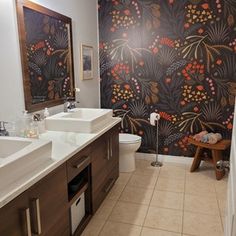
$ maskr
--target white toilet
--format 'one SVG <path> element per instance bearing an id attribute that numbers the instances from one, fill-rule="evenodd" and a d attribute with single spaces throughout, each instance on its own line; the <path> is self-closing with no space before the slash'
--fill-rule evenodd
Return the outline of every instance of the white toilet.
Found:
<path id="1" fill-rule="evenodd" d="M 130 134 L 124 133 L 120 133 L 119 136 L 119 168 L 120 172 L 131 172 L 135 170 L 135 152 L 137 151 L 141 144 L 141 137 L 137 135 Z"/>

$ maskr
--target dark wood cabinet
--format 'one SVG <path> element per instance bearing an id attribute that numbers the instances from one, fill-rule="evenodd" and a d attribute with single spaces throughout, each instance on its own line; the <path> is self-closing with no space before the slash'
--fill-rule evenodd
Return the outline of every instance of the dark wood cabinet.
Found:
<path id="1" fill-rule="evenodd" d="M 45 235 L 56 236 L 66 231 L 69 223 L 69 215 L 67 209 L 67 191 L 66 168 L 64 164 L 23 193 L 5 206 L 0 211 L 0 235 L 7 236 L 18 236 Z M 58 234 L 58 227 L 61 231 Z M 63 221 L 59 220 L 63 217 Z"/>
<path id="2" fill-rule="evenodd" d="M 58 235 L 58 228 L 55 228 L 55 231 L 51 232 L 55 225 L 60 225 L 60 233 L 64 232 L 68 226 L 69 222 L 69 215 L 67 209 L 68 196 L 67 193 L 67 179 L 66 166 L 62 165 L 54 171 L 33 186 L 29 191 L 29 196 L 31 213 L 32 233 L 44 236 L 49 235 Z M 61 220 L 62 216 L 64 218 L 62 222 Z"/>
<path id="3" fill-rule="evenodd" d="M 0 209 L 0 236 L 29 236 L 33 235 L 50 236 L 67 236 L 71 235 L 70 220 L 70 207 L 83 192 L 85 193 L 85 215 L 73 236 L 80 235 L 83 230 L 106 196 L 115 182 L 119 175 L 119 125 L 116 125 L 92 143 L 80 151 L 67 161 L 13 200 L 9 203 Z M 74 180 L 78 179 L 81 187 L 75 192 L 71 191 L 74 187 Z"/>
<path id="4" fill-rule="evenodd" d="M 114 169 L 114 167 L 118 169 L 119 165 L 118 162 L 119 164 L 119 129 L 118 127 L 120 126 L 116 126 L 107 133 L 109 144 L 110 156 L 109 160 L 107 164 L 108 172 L 110 172 L 110 170 Z"/>
<path id="5" fill-rule="evenodd" d="M 98 190 L 105 180 L 107 175 L 107 170 L 106 166 L 109 158 L 108 155 L 108 140 L 103 136 L 101 137 L 93 143 L 93 149 L 91 153 L 92 163 L 92 191 L 95 192 Z"/>
<path id="6" fill-rule="evenodd" d="M 30 213 L 28 201 L 28 192 L 26 191 L 2 208 L 0 210 L 0 235 L 3 236 L 24 236 L 29 235 L 27 231 L 31 229 L 30 220 Z"/>
<path id="7" fill-rule="evenodd" d="M 97 140 L 95 141 L 93 151 L 91 152 L 92 164 L 92 205 L 93 213 L 95 213 L 110 190 L 119 176 L 119 126 L 117 125 L 103 135 Z"/>

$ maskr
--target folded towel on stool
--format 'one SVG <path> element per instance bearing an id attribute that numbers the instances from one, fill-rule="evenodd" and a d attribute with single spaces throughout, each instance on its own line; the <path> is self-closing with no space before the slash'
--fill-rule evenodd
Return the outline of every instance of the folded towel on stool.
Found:
<path id="1" fill-rule="evenodd" d="M 204 135 L 203 135 L 201 139 L 201 142 L 205 143 L 214 144 L 221 140 L 222 139 L 222 135 L 219 133 L 208 133 Z"/>
<path id="2" fill-rule="evenodd" d="M 195 140 L 199 142 L 200 141 L 201 141 L 204 135 L 208 134 L 208 132 L 206 131 L 202 131 L 199 133 L 194 135 L 193 138 Z"/>

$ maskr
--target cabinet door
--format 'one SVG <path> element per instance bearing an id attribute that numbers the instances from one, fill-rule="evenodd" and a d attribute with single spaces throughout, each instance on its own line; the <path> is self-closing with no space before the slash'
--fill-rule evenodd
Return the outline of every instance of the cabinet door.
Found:
<path id="1" fill-rule="evenodd" d="M 119 175 L 119 171 L 118 168 L 114 167 L 106 177 L 106 178 L 102 184 L 97 191 L 93 193 L 93 213 L 95 213 L 107 195 L 111 189 L 117 179 Z"/>
<path id="2" fill-rule="evenodd" d="M 32 232 L 36 234 L 43 235 L 49 235 L 48 232 L 51 232 L 49 236 L 58 235 L 58 232 L 54 234 L 51 230 L 56 224 L 60 225 L 61 231 L 64 232 L 69 224 L 69 213 L 67 209 L 67 204 L 68 199 L 67 192 L 67 184 L 66 165 L 62 165 L 54 171 L 33 186 L 30 190 L 30 202 L 32 225 Z M 64 216 L 65 221 L 59 221 Z"/>
<path id="3" fill-rule="evenodd" d="M 28 203 L 28 192 L 26 191 L 6 205 L 2 208 L 0 210 L 0 235 L 3 236 L 29 236 L 31 235 L 30 214 Z"/>
<path id="4" fill-rule="evenodd" d="M 109 141 L 109 160 L 107 165 L 108 171 L 109 174 L 111 170 L 114 169 L 115 165 L 118 169 L 119 167 L 119 134 L 119 130 L 118 126 L 117 126 L 107 133 L 107 134 Z"/>
<path id="5" fill-rule="evenodd" d="M 93 143 L 93 146 L 91 154 L 92 162 L 92 171 L 91 169 L 92 177 L 92 192 L 94 192 L 98 190 L 101 186 L 105 180 L 107 175 L 107 170 L 106 168 L 109 157 L 108 158 L 109 150 L 108 152 L 109 145 L 107 137 L 107 135 L 105 134 L 102 136 L 97 140 Z"/>
<path id="6" fill-rule="evenodd" d="M 119 130 L 118 125 L 103 135 L 96 141 L 95 141 L 93 145 L 92 158 L 92 194 L 93 210 L 93 214 L 97 210 L 104 199 L 108 193 L 118 177 L 119 173 Z"/>

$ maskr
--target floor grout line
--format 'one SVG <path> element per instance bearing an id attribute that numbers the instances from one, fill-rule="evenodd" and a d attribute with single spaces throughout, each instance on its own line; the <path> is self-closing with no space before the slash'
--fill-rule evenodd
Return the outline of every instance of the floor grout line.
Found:
<path id="1" fill-rule="evenodd" d="M 134 202 L 126 200 L 119 199 L 118 201 L 120 202 L 132 204 L 141 205 L 145 206 L 149 206 L 150 203 L 142 203 Z M 150 199 L 150 201 L 151 201 L 151 200 Z"/>
<path id="2" fill-rule="evenodd" d="M 98 231 L 98 236 L 100 235 L 102 231 L 105 226 L 107 221 L 104 221 L 104 223 L 99 232 Z"/>
<path id="3" fill-rule="evenodd" d="M 164 229 L 157 228 L 148 226 L 145 226 L 141 228 L 149 228 L 150 229 L 162 231 L 172 233 L 183 235 L 182 234 L 181 232 L 172 231 Z"/>
<path id="4" fill-rule="evenodd" d="M 224 224 L 222 220 L 221 213 L 220 205 L 218 195 L 216 188 L 216 184 L 214 182 L 214 188 L 215 190 L 217 203 L 218 207 L 218 211 L 220 219 L 221 225 L 223 231 L 224 233 Z"/>
<path id="5" fill-rule="evenodd" d="M 222 227 L 222 228 L 224 232 L 224 223 L 222 218 L 225 217 L 221 215 L 221 212 L 219 200 L 217 197 L 217 202 L 219 213 L 219 215 Z"/>
<path id="6" fill-rule="evenodd" d="M 154 194 L 154 190 L 156 185 L 161 172 L 161 168 L 159 167 L 157 168 L 160 168 L 159 172 L 158 170 L 158 175 L 156 180 L 155 183 L 151 198 L 150 197 L 150 201 L 148 205 L 147 212 L 146 212 L 142 226 L 143 229 L 148 213 L 150 208 L 150 205 Z"/>
<path id="7" fill-rule="evenodd" d="M 155 182 L 154 188 L 152 192 L 152 197 L 151 195 L 150 201 L 148 205 L 147 211 L 143 221 L 142 228 L 140 235 L 141 235 L 143 230 L 146 219 L 149 211 L 150 206 L 154 193 L 157 182 L 160 175 L 161 170 L 161 168 L 158 172 L 157 178 Z"/>

